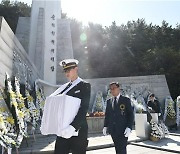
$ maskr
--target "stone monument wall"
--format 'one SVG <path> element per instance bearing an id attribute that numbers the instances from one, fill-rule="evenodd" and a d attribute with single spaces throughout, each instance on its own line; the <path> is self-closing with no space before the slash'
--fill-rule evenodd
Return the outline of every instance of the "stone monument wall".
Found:
<path id="1" fill-rule="evenodd" d="M 19 78 L 21 83 L 23 83 L 27 82 L 31 85 L 33 85 L 34 81 L 38 78 L 40 77 L 40 76 L 36 68 L 32 62 L 30 60 L 25 50 L 20 43 L 5 20 L 3 17 L 0 17 L 0 62 L 0 85 L 3 86 L 4 86 L 5 73 L 6 71 L 10 76 L 14 75 Z"/>
<path id="2" fill-rule="evenodd" d="M 19 17 L 17 25 L 16 32 L 15 34 L 17 38 L 27 53 L 28 51 L 29 42 L 30 26 L 30 17 Z"/>
<path id="3" fill-rule="evenodd" d="M 44 24 L 43 26 L 44 22 L 44 10 L 45 9 L 41 8 L 39 10 L 38 20 L 37 31 L 36 44 L 35 48 L 34 63 L 37 69 L 41 75 L 43 80 L 44 77 L 44 49 L 45 51 L 44 46 Z"/>
<path id="4" fill-rule="evenodd" d="M 39 11 L 37 23 L 37 27 L 36 40 L 35 45 L 36 43 L 33 59 L 34 59 L 34 63 L 37 69 L 38 71 L 39 69 L 39 73 L 43 80 L 44 72 L 44 9 L 42 8 L 40 8 Z M 19 17 L 19 18 L 15 35 L 17 35 L 16 36 L 27 53 L 29 52 L 28 50 L 29 45 L 30 29 L 30 17 Z"/>
<path id="5" fill-rule="evenodd" d="M 58 29 L 57 33 L 58 31 L 57 40 L 57 54 L 56 52 L 57 60 L 57 72 L 56 76 L 57 84 L 61 84 L 65 82 L 67 82 L 67 80 L 64 75 L 62 68 L 60 68 L 59 63 L 61 60 L 66 59 L 73 58 L 74 56 L 73 57 L 73 52 L 71 36 L 70 21 L 66 19 L 59 19 L 58 22 Z"/>
<path id="6" fill-rule="evenodd" d="M 88 79 L 84 79 L 87 81 L 91 83 L 91 96 L 90 105 L 89 109 L 91 110 L 96 96 L 97 92 L 100 91 L 103 93 L 104 98 L 106 98 L 108 87 L 109 83 L 115 81 L 119 82 L 121 85 L 122 93 L 125 94 L 129 94 L 133 93 L 137 95 L 141 95 L 145 98 L 147 97 L 149 93 L 154 93 L 155 95 L 159 100 L 163 108 L 165 97 L 170 95 L 169 89 L 166 80 L 165 75 L 150 75 L 148 76 L 143 76 L 125 77 L 106 78 Z"/>

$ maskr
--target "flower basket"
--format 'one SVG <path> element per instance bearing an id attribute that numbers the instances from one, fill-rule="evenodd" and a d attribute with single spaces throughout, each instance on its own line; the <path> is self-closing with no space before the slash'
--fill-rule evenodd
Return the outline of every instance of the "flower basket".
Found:
<path id="1" fill-rule="evenodd" d="M 102 133 L 102 130 L 104 126 L 104 117 L 101 116 L 97 117 L 93 116 L 95 117 L 87 117 L 88 129 L 88 133 Z"/>
<path id="2" fill-rule="evenodd" d="M 155 137 L 151 135 L 150 138 L 150 140 L 155 142 L 159 141 L 159 138 Z"/>

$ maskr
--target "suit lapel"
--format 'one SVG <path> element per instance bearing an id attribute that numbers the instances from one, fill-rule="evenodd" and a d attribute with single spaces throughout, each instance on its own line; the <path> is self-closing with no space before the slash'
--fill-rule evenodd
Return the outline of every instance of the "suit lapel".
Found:
<path id="1" fill-rule="evenodd" d="M 113 96 L 110 100 L 110 106 L 111 110 L 114 110 L 113 107 L 114 106 L 113 101 Z"/>
<path id="2" fill-rule="evenodd" d="M 120 95 L 117 103 L 117 107 L 119 108 L 119 107 L 122 102 L 122 95 Z"/>
<path id="3" fill-rule="evenodd" d="M 122 99 L 122 95 L 121 94 L 118 100 L 118 105 L 121 103 Z"/>

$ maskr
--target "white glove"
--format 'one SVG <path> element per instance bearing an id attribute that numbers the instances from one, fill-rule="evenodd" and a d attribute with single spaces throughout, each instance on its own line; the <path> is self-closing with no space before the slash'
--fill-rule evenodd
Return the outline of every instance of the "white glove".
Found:
<path id="1" fill-rule="evenodd" d="M 150 111 L 151 109 L 152 111 L 152 107 L 148 107 Z"/>
<path id="2" fill-rule="evenodd" d="M 161 113 L 158 113 L 158 116 L 161 116 Z"/>
<path id="3" fill-rule="evenodd" d="M 103 130 L 103 135 L 105 135 L 106 137 L 107 133 L 107 127 L 104 127 Z"/>
<path id="4" fill-rule="evenodd" d="M 125 137 L 129 137 L 131 132 L 131 129 L 127 127 L 124 132 Z"/>
<path id="5" fill-rule="evenodd" d="M 75 132 L 75 128 L 71 125 L 69 125 L 69 126 L 62 130 L 62 137 L 67 139 L 68 138 L 72 137 L 73 136 L 78 136 L 78 132 Z"/>

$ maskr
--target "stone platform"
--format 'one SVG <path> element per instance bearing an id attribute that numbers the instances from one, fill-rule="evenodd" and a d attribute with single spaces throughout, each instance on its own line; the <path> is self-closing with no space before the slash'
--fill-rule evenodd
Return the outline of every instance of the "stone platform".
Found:
<path id="1" fill-rule="evenodd" d="M 174 133 L 170 133 L 169 137 L 162 139 L 161 140 L 157 142 L 153 142 L 149 140 L 137 137 L 136 134 L 135 130 L 133 130 L 131 135 L 130 136 L 128 141 L 129 143 L 129 145 L 138 146 L 154 149 L 166 152 L 178 153 L 180 150 L 180 130 L 178 131 L 174 131 Z M 56 137 L 52 135 L 45 136 L 39 135 L 41 134 L 36 134 L 35 139 L 35 141 L 32 135 L 31 137 L 26 140 L 23 140 L 23 142 L 20 148 L 19 149 L 19 153 L 22 154 L 41 154 L 39 153 L 46 154 L 53 154 L 53 153 L 55 142 Z M 114 145 L 110 136 L 111 135 L 105 136 L 103 136 L 102 133 L 97 133 L 99 134 L 89 134 L 88 141 L 89 139 L 89 144 L 87 150 L 87 151 L 91 151 L 99 149 L 104 149 L 109 148 L 114 146 Z M 16 154 L 15 148 L 13 151 L 13 154 Z"/>

